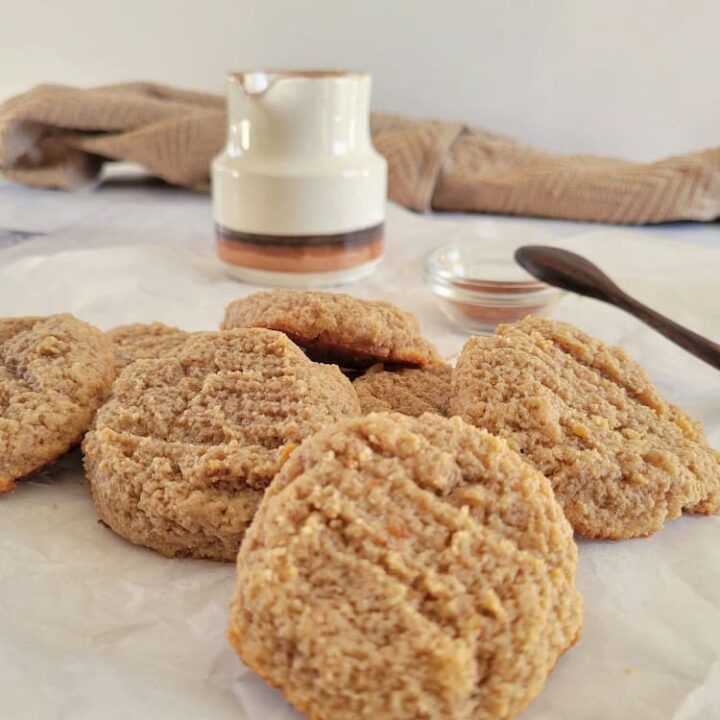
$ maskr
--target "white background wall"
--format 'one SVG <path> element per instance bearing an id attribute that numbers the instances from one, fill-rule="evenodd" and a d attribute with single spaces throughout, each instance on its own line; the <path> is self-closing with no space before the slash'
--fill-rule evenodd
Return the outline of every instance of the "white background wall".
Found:
<path id="1" fill-rule="evenodd" d="M 0 0 L 0 99 L 43 81 L 85 85 L 132 79 L 151 79 L 222 92 L 224 70 L 248 67 L 350 67 L 370 70 L 375 76 L 374 106 L 378 109 L 468 121 L 554 150 L 618 154 L 641 159 L 720 144 L 720 0 L 204 0 Z"/>

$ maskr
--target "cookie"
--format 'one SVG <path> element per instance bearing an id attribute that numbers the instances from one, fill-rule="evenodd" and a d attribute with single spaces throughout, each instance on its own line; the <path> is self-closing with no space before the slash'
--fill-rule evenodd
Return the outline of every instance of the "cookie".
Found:
<path id="1" fill-rule="evenodd" d="M 348 367 L 368 367 L 378 362 L 383 362 L 406 366 L 420 366 L 441 362 L 436 349 L 422 336 L 416 318 L 387 302 L 362 300 L 345 294 L 322 292 L 289 290 L 260 292 L 233 302 L 227 307 L 222 327 L 226 329 L 237 327 L 262 327 L 284 332 L 303 348 L 312 359 Z"/>
<path id="2" fill-rule="evenodd" d="M 429 365 L 422 368 L 408 368 L 392 370 L 385 370 L 382 363 L 372 367 L 363 375 L 354 381 L 353 385 L 360 401 L 361 409 L 364 414 L 372 412 L 393 411 L 412 416 L 419 416 L 426 412 L 431 412 L 445 416 L 449 416 L 449 402 L 452 368 L 447 365 Z"/>
<path id="3" fill-rule="evenodd" d="M 590 537 L 616 539 L 647 536 L 661 529 L 665 521 L 679 516 L 684 508 L 700 512 L 716 512 L 720 507 L 720 455 L 709 447 L 699 426 L 678 409 L 663 402 L 643 369 L 619 348 L 608 347 L 569 324 L 530 317 L 516 324 L 499 327 L 494 338 L 470 338 L 461 354 L 452 380 L 451 411 L 472 423 L 504 438 L 550 480 L 569 521 L 580 534 Z"/>
<path id="4" fill-rule="evenodd" d="M 416 419 L 392 413 L 380 413 L 341 422 L 321 431 L 297 448 L 271 485 L 238 553 L 238 577 L 230 611 L 229 638 L 242 661 L 282 692 L 298 710 L 312 720 L 440 720 L 485 720 L 514 717 L 538 694 L 561 654 L 577 640 L 581 625 L 581 599 L 575 586 L 576 552 L 571 529 L 553 495 L 551 484 L 500 440 L 461 421 L 428 414 Z"/>
<path id="5" fill-rule="evenodd" d="M 158 322 L 148 324 L 140 323 L 119 326 L 105 333 L 113 344 L 116 367 L 120 370 L 138 359 L 153 359 L 162 357 L 175 352 L 189 338 L 191 334 L 178 328 L 168 326 Z"/>
<path id="6" fill-rule="evenodd" d="M 88 482 L 100 519 L 120 535 L 134 543 L 152 548 L 168 557 L 181 556 L 234 560 L 242 537 L 267 486 L 295 446 L 311 434 L 334 421 L 359 414 L 359 402 L 350 382 L 335 367 L 313 363 L 284 334 L 260 329 L 240 329 L 222 332 L 194 334 L 173 356 L 137 361 L 126 368 L 115 382 L 111 399 L 100 409 L 94 426 L 83 444 Z"/>
<path id="7" fill-rule="evenodd" d="M 0 493 L 14 490 L 16 480 L 52 462 L 78 443 L 90 425 L 95 412 L 108 395 L 115 376 L 111 344 L 101 331 L 67 314 L 53 316 L 0 319 Z"/>

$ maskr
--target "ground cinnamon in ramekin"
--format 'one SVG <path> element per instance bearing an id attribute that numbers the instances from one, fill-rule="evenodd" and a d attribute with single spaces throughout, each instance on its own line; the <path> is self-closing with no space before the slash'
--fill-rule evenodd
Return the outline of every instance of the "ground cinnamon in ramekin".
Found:
<path id="1" fill-rule="evenodd" d="M 518 321 L 529 315 L 540 315 L 545 308 L 545 304 L 514 306 L 486 306 L 454 301 L 455 313 L 465 318 L 464 327 L 470 326 L 488 328 L 488 332 L 492 332 L 497 325 L 511 323 Z"/>
<path id="2" fill-rule="evenodd" d="M 436 296 L 441 308 L 454 323 L 467 330 L 478 333 L 492 333 L 498 324 L 515 322 L 528 315 L 542 315 L 563 295 L 562 291 L 529 277 L 525 279 L 513 279 L 524 274 L 510 259 L 500 260 L 492 256 L 484 256 L 481 247 L 465 245 L 441 248 L 428 255 L 425 267 L 427 283 Z M 485 274 L 486 278 L 475 276 Z"/>

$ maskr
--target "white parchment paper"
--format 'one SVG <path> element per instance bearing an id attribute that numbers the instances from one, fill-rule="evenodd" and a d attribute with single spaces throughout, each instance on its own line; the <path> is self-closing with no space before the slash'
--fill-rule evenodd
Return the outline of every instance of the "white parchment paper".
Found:
<path id="1" fill-rule="evenodd" d="M 225 640 L 227 606 L 235 572 L 231 565 L 191 560 L 168 560 L 124 541 L 99 525 L 83 483 L 79 453 L 74 452 L 0 499 L 0 718 L 11 720 L 93 720 L 148 719 L 287 720 L 300 717 L 238 662 Z M 682 517 L 653 538 L 615 543 L 580 541 L 579 585 L 586 599 L 583 638 L 559 663 L 544 691 L 522 716 L 526 720 L 716 720 L 720 717 L 720 518 Z M 226 302 L 255 290 L 225 278 L 211 251 L 207 201 L 193 198 L 173 225 L 166 206 L 162 223 L 147 204 L 128 213 L 112 205 L 115 220 L 111 227 L 76 213 L 64 228 L 38 216 L 37 223 L 49 236 L 10 244 L 0 251 L 0 316 L 69 311 L 106 329 L 125 322 L 159 320 L 192 330 L 216 328 Z M 602 230 L 560 241 L 596 261 L 640 299 L 706 335 L 720 340 L 720 249 L 684 245 L 617 230 Z M 553 241 L 547 232 L 530 224 L 508 226 L 488 220 L 470 223 L 421 218 L 392 208 L 388 224 L 388 254 L 376 276 L 348 290 L 360 296 L 389 299 L 418 314 L 426 333 L 448 357 L 459 351 L 467 335 L 450 327 L 422 283 L 422 258 L 431 247 L 467 239 L 509 252 L 517 243 Z M 644 363 L 664 394 L 702 421 L 714 447 L 720 446 L 720 374 L 619 311 L 585 298 L 565 297 L 553 316 L 571 321 L 608 342 L 619 344 Z M 209 239 L 194 250 L 171 248 L 172 233 L 206 226 Z"/>

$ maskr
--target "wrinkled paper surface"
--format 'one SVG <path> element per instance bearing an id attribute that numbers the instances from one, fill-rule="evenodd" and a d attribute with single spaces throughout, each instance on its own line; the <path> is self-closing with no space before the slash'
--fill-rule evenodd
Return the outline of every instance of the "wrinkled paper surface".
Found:
<path id="1" fill-rule="evenodd" d="M 225 640 L 227 607 L 234 579 L 234 566 L 206 561 L 164 559 L 149 550 L 133 546 L 99 525 L 84 485 L 78 450 L 0 499 L 0 718 L 17 719 L 288 720 L 299 717 L 280 697 L 239 663 Z M 711 720 L 720 719 L 720 519 L 688 516 L 670 523 L 664 531 L 648 539 L 619 542 L 579 541 L 579 585 L 585 597 L 585 627 L 580 642 L 562 658 L 542 693 L 522 715 L 523 720 Z M 121 323 L 158 320 L 191 330 L 216 329 L 226 302 L 255 290 L 226 278 L 213 256 L 208 200 L 183 193 L 153 205 L 152 194 L 116 192 L 75 198 L 47 193 L 37 200 L 24 192 L 22 208 L 0 206 L 16 226 L 22 221 L 44 237 L 12 236 L 0 249 L 0 315 L 42 314 L 69 311 L 105 329 Z M 710 337 L 720 338 L 720 247 L 700 247 L 624 230 L 600 229 L 558 242 L 595 260 L 637 298 Z M 347 288 L 357 296 L 389 299 L 418 314 L 425 332 L 447 357 L 459 352 L 466 335 L 447 324 L 422 280 L 422 260 L 429 249 L 452 242 L 470 239 L 508 254 L 518 243 L 554 241 L 542 223 L 422 218 L 391 207 L 387 231 L 388 253 L 380 270 L 368 281 Z M 644 363 L 664 395 L 702 421 L 713 446 L 720 447 L 720 374 L 625 314 L 593 300 L 567 296 L 552 315 L 573 322 L 607 342 L 619 344 Z"/>

